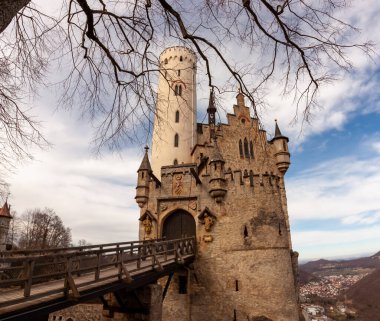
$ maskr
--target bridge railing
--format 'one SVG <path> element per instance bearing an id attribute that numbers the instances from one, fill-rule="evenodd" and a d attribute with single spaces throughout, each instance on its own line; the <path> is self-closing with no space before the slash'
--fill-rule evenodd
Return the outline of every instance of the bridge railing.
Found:
<path id="1" fill-rule="evenodd" d="M 80 290 L 98 282 L 121 280 L 128 282 L 133 282 L 133 276 L 140 272 L 155 269 L 162 270 L 167 263 L 175 262 L 183 263 L 184 258 L 195 255 L 195 241 L 194 237 L 173 240 L 161 240 L 137 241 L 55 249 L 0 252 L 0 307 L 7 302 L 2 302 L 1 298 L 7 290 L 15 292 L 15 289 L 23 289 L 22 294 L 23 299 L 33 296 L 39 297 L 57 293 L 70 294 L 75 297 L 80 295 Z"/>

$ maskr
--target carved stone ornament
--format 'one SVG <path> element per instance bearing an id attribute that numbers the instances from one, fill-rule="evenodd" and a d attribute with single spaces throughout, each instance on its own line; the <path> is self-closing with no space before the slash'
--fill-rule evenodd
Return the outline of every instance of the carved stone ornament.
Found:
<path id="1" fill-rule="evenodd" d="M 211 228 L 214 224 L 214 220 L 212 216 L 206 213 L 205 214 L 203 218 L 205 230 L 206 232 L 210 232 L 211 230 Z"/>
<path id="2" fill-rule="evenodd" d="M 183 180 L 182 182 L 183 176 L 181 175 L 176 175 L 175 177 L 174 175 L 173 186 L 173 193 L 176 195 L 181 195 L 183 191 Z"/>
<path id="3" fill-rule="evenodd" d="M 208 242 L 206 243 L 211 242 L 213 241 L 213 237 L 210 235 L 204 235 L 203 238 L 204 242 Z"/>
<path id="4" fill-rule="evenodd" d="M 150 235 L 152 231 L 152 221 L 150 217 L 148 216 L 146 216 L 146 217 L 143 221 L 142 223 L 144 227 L 146 235 Z"/>
<path id="5" fill-rule="evenodd" d="M 190 209 L 195 210 L 197 209 L 197 202 L 195 201 L 193 201 L 189 203 L 189 207 Z"/>
<path id="6" fill-rule="evenodd" d="M 199 222 L 204 225 L 205 230 L 206 232 L 210 232 L 212 228 L 216 221 L 216 216 L 207 208 L 209 207 L 205 207 L 205 208 L 198 217 Z"/>
<path id="7" fill-rule="evenodd" d="M 160 206 L 160 210 L 163 211 L 164 211 L 169 207 L 165 204 L 161 204 Z"/>

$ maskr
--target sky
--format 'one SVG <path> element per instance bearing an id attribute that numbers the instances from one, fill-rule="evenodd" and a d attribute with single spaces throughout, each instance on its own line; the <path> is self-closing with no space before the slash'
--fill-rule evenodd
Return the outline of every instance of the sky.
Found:
<path id="1" fill-rule="evenodd" d="M 270 136 L 274 130 L 274 118 L 278 119 L 283 134 L 289 137 L 292 164 L 285 177 L 293 246 L 300 254 L 300 261 L 322 258 L 339 258 L 370 254 L 380 251 L 380 129 L 379 58 L 376 54 L 372 60 L 354 51 L 352 57 L 355 68 L 340 79 L 322 88 L 319 99 L 322 108 L 315 110 L 310 123 L 292 123 L 295 113 L 294 105 L 290 97 L 280 96 L 274 87 L 266 97 L 270 105 L 262 114 L 264 125 Z M 72 230 L 73 243 L 83 239 L 93 244 L 137 239 L 139 209 L 135 201 L 136 172 L 144 152 L 142 145 L 128 146 L 116 153 L 105 150 L 99 155 L 94 154 L 91 145 L 94 129 L 91 124 L 79 116 L 75 109 L 71 111 L 57 109 L 57 88 L 44 87 L 39 89 L 39 95 L 31 102 L 33 114 L 41 121 L 44 134 L 52 144 L 51 148 L 33 151 L 34 160 L 19 164 L 15 172 L 6 177 L 12 187 L 9 202 L 19 215 L 32 208 L 52 208 Z M 379 44 L 380 34 L 372 31 L 380 30 L 380 3 L 374 0 L 358 1 L 345 14 L 361 28 L 360 39 L 370 39 Z M 203 121 L 207 105 L 208 87 L 198 88 L 198 120 Z M 232 112 L 233 99 L 226 99 L 223 105 L 227 112 Z M 221 120 L 225 120 L 224 111 L 219 112 Z"/>

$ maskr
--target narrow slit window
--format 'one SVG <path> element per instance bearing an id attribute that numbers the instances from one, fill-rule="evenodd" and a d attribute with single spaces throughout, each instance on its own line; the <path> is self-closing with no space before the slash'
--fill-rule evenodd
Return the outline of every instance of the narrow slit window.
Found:
<path id="1" fill-rule="evenodd" d="M 180 61 L 183 61 L 183 57 L 181 55 L 180 57 Z"/>
<path id="2" fill-rule="evenodd" d="M 182 96 L 182 86 L 180 85 L 175 85 L 175 96 Z"/>
<path id="3" fill-rule="evenodd" d="M 285 141 L 283 139 L 283 150 L 286 151 L 287 150 Z"/>
<path id="4" fill-rule="evenodd" d="M 179 135 L 177 134 L 175 134 L 174 139 L 174 147 L 178 147 L 179 143 Z"/>
<path id="5" fill-rule="evenodd" d="M 168 59 L 165 59 L 164 63 L 167 64 L 168 64 Z"/>
<path id="6" fill-rule="evenodd" d="M 243 157 L 243 149 L 242 142 L 243 141 L 239 140 L 239 151 L 240 157 Z"/>
<path id="7" fill-rule="evenodd" d="M 246 158 L 250 158 L 249 157 L 248 142 L 246 138 L 244 138 L 244 153 Z"/>
<path id="8" fill-rule="evenodd" d="M 239 291 L 239 281 L 237 280 L 235 280 L 235 291 Z"/>
<path id="9" fill-rule="evenodd" d="M 254 157 L 253 148 L 253 144 L 251 140 L 250 143 L 250 155 L 253 160 Z"/>
<path id="10" fill-rule="evenodd" d="M 177 74 L 178 74 L 179 77 L 181 73 L 181 70 L 178 70 Z"/>
<path id="11" fill-rule="evenodd" d="M 281 225 L 279 222 L 278 227 L 278 232 L 281 237 L 282 234 Z"/>
<path id="12" fill-rule="evenodd" d="M 247 238 L 248 236 L 248 230 L 246 224 L 244 227 L 244 238 Z"/>
<path id="13" fill-rule="evenodd" d="M 178 123 L 179 123 L 179 111 L 177 110 L 175 114 L 175 122 Z"/>

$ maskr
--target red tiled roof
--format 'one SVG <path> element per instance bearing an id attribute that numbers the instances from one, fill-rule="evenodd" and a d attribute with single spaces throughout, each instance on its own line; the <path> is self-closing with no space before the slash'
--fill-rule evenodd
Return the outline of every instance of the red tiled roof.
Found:
<path id="1" fill-rule="evenodd" d="M 7 201 L 6 201 L 3 206 L 4 207 L 0 208 L 0 217 L 5 217 L 12 218 L 12 216 L 10 214 L 10 205 L 8 205 Z"/>

